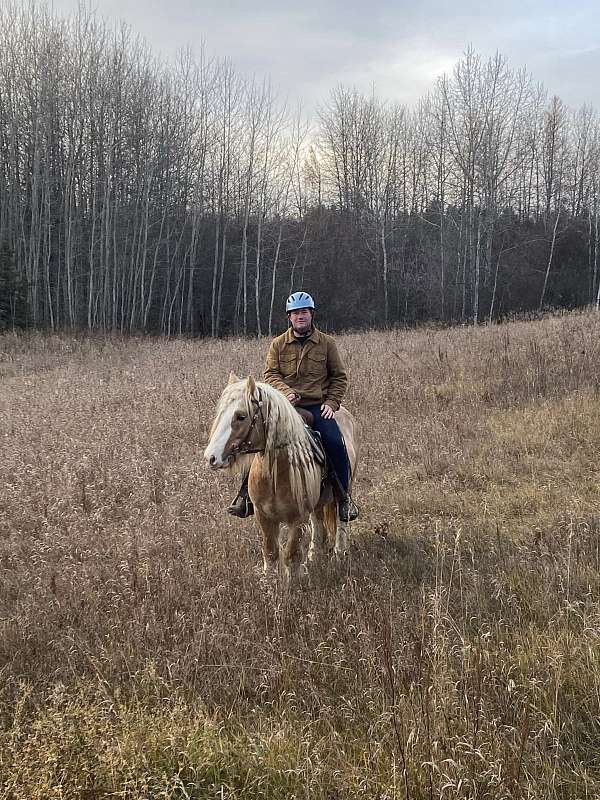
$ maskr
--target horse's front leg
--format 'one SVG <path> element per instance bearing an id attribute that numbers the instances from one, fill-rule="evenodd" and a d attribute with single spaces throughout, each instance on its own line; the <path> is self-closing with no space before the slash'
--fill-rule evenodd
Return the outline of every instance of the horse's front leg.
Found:
<path id="1" fill-rule="evenodd" d="M 261 531 L 262 539 L 263 571 L 265 575 L 272 574 L 277 575 L 279 558 L 279 530 L 280 524 L 261 513 L 260 509 L 256 507 L 255 512 L 258 525 Z"/>
<path id="2" fill-rule="evenodd" d="M 301 566 L 303 561 L 303 552 L 302 541 L 306 525 L 304 522 L 298 522 L 288 525 L 288 533 L 287 542 L 284 551 L 284 561 L 288 582 L 293 582 L 298 575 Z"/>

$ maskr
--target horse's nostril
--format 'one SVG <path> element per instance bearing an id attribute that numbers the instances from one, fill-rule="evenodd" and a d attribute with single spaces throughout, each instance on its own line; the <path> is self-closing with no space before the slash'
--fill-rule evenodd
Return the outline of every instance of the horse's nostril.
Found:
<path id="1" fill-rule="evenodd" d="M 216 462 L 216 457 L 213 455 L 211 455 L 209 460 L 209 464 L 213 467 Z"/>

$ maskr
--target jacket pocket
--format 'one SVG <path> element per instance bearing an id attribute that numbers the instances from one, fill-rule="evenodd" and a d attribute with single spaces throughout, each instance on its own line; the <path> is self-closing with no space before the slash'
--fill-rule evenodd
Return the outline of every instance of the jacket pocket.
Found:
<path id="1" fill-rule="evenodd" d="M 287 378 L 295 376 L 297 367 L 296 363 L 296 359 L 295 355 L 280 355 L 279 361 L 280 371 L 283 377 Z"/>
<path id="2" fill-rule="evenodd" d="M 306 353 L 306 374 L 316 378 L 326 377 L 327 368 L 326 363 L 327 358 L 326 353 L 318 352 L 314 352 Z"/>

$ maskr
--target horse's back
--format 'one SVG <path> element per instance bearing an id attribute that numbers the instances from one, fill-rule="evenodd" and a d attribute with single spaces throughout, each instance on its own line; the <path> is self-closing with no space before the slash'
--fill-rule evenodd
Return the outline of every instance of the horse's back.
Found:
<path id="1" fill-rule="evenodd" d="M 342 406 L 336 413 L 335 418 L 344 438 L 349 458 L 352 475 L 355 475 L 358 460 L 359 442 L 359 427 L 357 421 L 346 407 Z"/>

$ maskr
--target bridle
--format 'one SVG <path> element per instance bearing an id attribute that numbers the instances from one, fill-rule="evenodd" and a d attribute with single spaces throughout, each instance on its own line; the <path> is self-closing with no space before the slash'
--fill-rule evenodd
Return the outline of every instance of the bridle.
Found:
<path id="1" fill-rule="evenodd" d="M 266 439 L 266 426 L 263 411 L 263 402 L 261 390 L 258 387 L 258 400 L 252 395 L 251 402 L 257 406 L 252 417 L 245 439 L 238 445 L 232 447 L 232 454 L 234 457 L 245 454 L 249 454 L 261 452 L 265 451 Z M 256 426 L 259 416 L 262 424 L 263 432 L 265 439 L 265 444 L 261 447 L 251 447 L 251 442 L 252 434 Z"/>
<path id="2" fill-rule="evenodd" d="M 265 451 L 266 443 L 266 422 L 263 411 L 264 400 L 260 388 L 257 387 L 258 395 L 258 399 L 252 396 L 251 401 L 256 407 L 249 426 L 245 439 L 238 445 L 232 447 L 231 457 L 235 458 L 239 455 L 260 453 Z M 252 434 L 260 417 L 264 438 L 264 444 L 260 447 L 252 447 L 251 442 Z M 275 446 L 274 449 L 282 449 L 288 446 L 290 442 L 284 442 Z"/>

